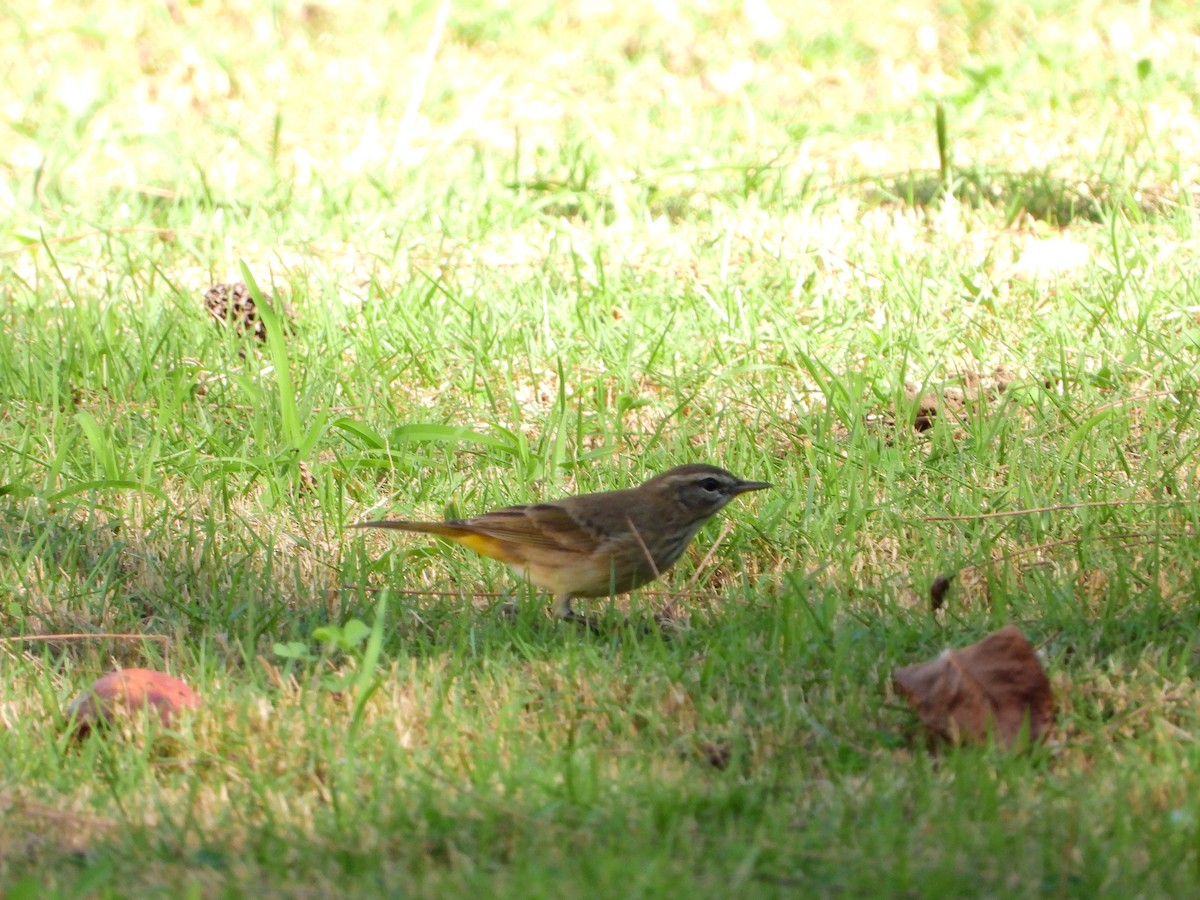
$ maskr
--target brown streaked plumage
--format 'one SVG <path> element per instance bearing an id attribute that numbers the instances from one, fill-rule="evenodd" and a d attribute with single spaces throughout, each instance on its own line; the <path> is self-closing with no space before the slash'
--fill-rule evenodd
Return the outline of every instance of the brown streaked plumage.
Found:
<path id="1" fill-rule="evenodd" d="M 572 610 L 571 599 L 614 595 L 631 591 L 659 577 L 675 563 L 702 525 L 739 494 L 771 487 L 770 483 L 741 480 L 724 469 L 706 464 L 689 464 L 672 469 L 630 489 L 570 496 L 553 502 L 509 507 L 468 519 L 437 522 L 386 520 L 357 523 L 354 527 L 385 528 L 439 536 L 505 563 L 554 595 L 559 616 L 587 621 Z"/>

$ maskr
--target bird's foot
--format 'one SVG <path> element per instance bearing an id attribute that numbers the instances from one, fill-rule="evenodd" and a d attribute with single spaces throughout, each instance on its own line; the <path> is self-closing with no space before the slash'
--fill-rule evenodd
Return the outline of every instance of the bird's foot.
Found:
<path id="1" fill-rule="evenodd" d="M 587 628 L 595 634 L 601 634 L 601 629 L 597 620 L 592 617 L 581 614 L 567 608 L 562 613 L 562 617 L 564 621 L 573 622 L 581 625 Z"/>

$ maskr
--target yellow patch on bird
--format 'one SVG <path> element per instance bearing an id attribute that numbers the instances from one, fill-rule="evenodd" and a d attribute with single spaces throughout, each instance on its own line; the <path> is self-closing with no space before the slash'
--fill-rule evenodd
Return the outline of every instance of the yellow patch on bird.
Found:
<path id="1" fill-rule="evenodd" d="M 511 545 L 506 542 L 490 536 L 470 532 L 459 535 L 445 536 L 450 540 L 465 546 L 479 554 L 509 564 L 518 564 L 522 561 L 513 553 Z"/>

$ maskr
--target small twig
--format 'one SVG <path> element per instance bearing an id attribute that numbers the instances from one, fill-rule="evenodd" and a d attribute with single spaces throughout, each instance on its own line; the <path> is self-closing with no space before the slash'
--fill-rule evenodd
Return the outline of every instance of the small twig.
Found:
<path id="1" fill-rule="evenodd" d="M 479 592 L 431 591 L 416 589 L 401 589 L 386 587 L 366 586 L 361 588 L 367 593 L 377 593 L 383 590 L 389 590 L 396 595 L 419 597 L 463 598 L 478 599 L 494 599 L 506 596 L 508 592 Z M 343 591 L 359 591 L 360 586 L 347 584 L 336 590 Z"/>
<path id="2" fill-rule="evenodd" d="M 695 568 L 694 573 L 689 583 L 689 592 L 694 589 L 704 569 L 714 556 L 716 551 L 721 543 L 728 535 L 732 530 L 733 524 L 730 520 L 725 520 L 721 531 L 707 552 Z"/>
<path id="3" fill-rule="evenodd" d="M 655 561 L 647 546 L 641 536 L 637 528 L 630 517 L 626 514 L 626 522 L 642 550 L 650 566 L 653 573 L 653 578 L 657 579 L 660 575 Z"/>
<path id="4" fill-rule="evenodd" d="M 1161 502 L 1156 500 L 1122 500 L 1120 501 L 1097 501 L 1057 505 L 1033 508 L 964 515 L 932 516 L 923 517 L 922 521 L 928 522 L 951 521 L 970 521 L 1014 517 L 1022 515 L 1090 508 L 1147 505 Z"/>
<path id="5" fill-rule="evenodd" d="M 1009 559 L 1058 547 L 1078 544 L 1084 539 L 1081 535 L 1067 538 L 1059 539 L 1021 548 L 1005 553 L 1002 558 Z M 1115 540 L 1138 539 L 1144 541 L 1154 536 L 1138 532 L 1126 532 L 1109 535 L 1102 535 L 1092 536 L 1096 540 Z"/>
<path id="6" fill-rule="evenodd" d="M 1090 410 L 1089 413 L 1093 414 L 1113 408 L 1117 408 L 1133 402 L 1138 402 L 1144 400 L 1155 399 L 1167 397 L 1174 397 L 1181 392 L 1177 390 L 1161 390 L 1132 395 L 1102 404 Z"/>
<path id="7" fill-rule="evenodd" d="M 1058 539 L 1005 552 L 1002 556 L 966 565 L 955 573 L 955 577 L 960 577 L 963 573 L 979 570 L 987 566 L 993 566 L 999 563 L 1010 561 L 1014 558 L 1060 547 L 1078 544 L 1085 540 L 1081 535 L 1067 538 Z M 1094 540 L 1112 541 L 1117 540 L 1130 541 L 1123 546 L 1130 547 L 1156 540 L 1162 535 L 1139 532 L 1124 532 L 1115 534 L 1092 536 Z"/>
<path id="8" fill-rule="evenodd" d="M 149 640 L 161 642 L 165 646 L 169 645 L 170 637 L 163 635 L 128 633 L 61 633 L 55 634 L 30 635 L 7 637 L 0 637 L 0 643 L 13 643 L 64 640 L 83 640 L 106 639 L 135 640 Z"/>
<path id="9" fill-rule="evenodd" d="M 1161 713 L 1163 702 L 1170 702 L 1170 696 L 1161 697 L 1154 705 L 1147 704 L 1130 709 L 1108 720 L 1102 729 L 1110 735 L 1115 734 L 1118 728 L 1131 724 L 1134 720 L 1153 713 Z M 1195 737 L 1166 720 L 1159 718 L 1157 724 L 1170 726 L 1176 733 L 1175 737 L 1182 737 L 1187 740 L 1194 741 Z"/>
<path id="10" fill-rule="evenodd" d="M 58 822 L 109 830 L 119 827 L 118 823 L 90 816 L 54 809 L 46 805 L 25 800 L 4 794 L 0 794 L 0 810 L 8 818 L 15 812 L 42 819 Z"/>
<path id="11" fill-rule="evenodd" d="M 414 589 L 402 589 L 368 586 L 361 589 L 368 593 L 377 593 L 383 590 L 390 590 L 395 594 L 413 597 L 444 598 L 496 599 L 508 596 L 510 592 L 474 592 L 468 593 L 448 591 L 429 591 Z M 640 596 L 648 598 L 660 598 L 673 599 L 683 597 L 694 599 L 717 599 L 724 596 L 718 592 L 710 592 L 703 594 L 696 594 L 690 590 L 662 590 L 656 591 L 644 590 L 639 592 Z M 335 590 L 344 591 L 355 591 L 361 588 L 356 585 L 347 585 Z"/>

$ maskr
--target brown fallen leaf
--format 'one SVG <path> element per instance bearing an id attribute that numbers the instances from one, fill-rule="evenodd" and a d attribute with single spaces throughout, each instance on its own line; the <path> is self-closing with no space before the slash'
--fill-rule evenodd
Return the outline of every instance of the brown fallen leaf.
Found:
<path id="1" fill-rule="evenodd" d="M 961 650 L 948 650 L 933 661 L 897 668 L 893 671 L 893 683 L 913 707 L 932 736 L 956 744 L 986 741 L 990 734 L 1003 746 L 1010 747 L 1022 736 L 1027 722 L 1029 738 L 1035 742 L 1044 739 L 1054 720 L 1054 701 L 1049 681 L 1031 645 L 1018 628 L 1010 625 Z"/>
<path id="2" fill-rule="evenodd" d="M 156 713 L 163 726 L 169 726 L 173 718 L 186 709 L 196 708 L 200 701 L 198 696 L 189 686 L 179 679 L 159 671 L 141 668 L 118 669 L 103 676 L 68 706 L 67 713 L 79 734 L 84 734 L 101 722 L 109 722 L 118 717 L 132 718 L 140 715 L 146 707 Z"/>

